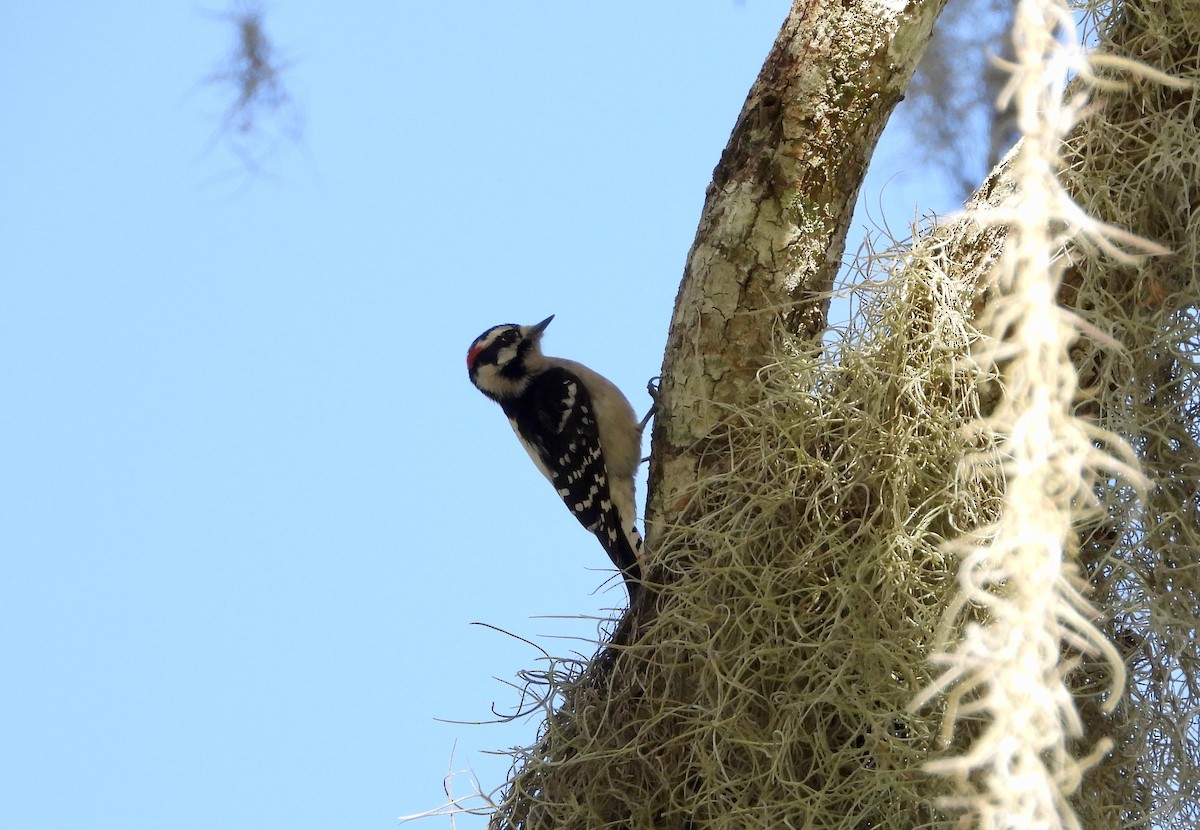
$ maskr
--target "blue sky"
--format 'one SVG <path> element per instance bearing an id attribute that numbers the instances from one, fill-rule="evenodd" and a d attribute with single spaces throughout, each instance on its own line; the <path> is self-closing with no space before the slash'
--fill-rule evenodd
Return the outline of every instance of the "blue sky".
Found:
<path id="1" fill-rule="evenodd" d="M 364 2 L 341 4 L 278 1 L 267 7 L 266 28 L 290 63 L 284 79 L 305 121 L 304 139 L 264 158 L 265 175 L 250 179 L 215 131 L 228 93 L 203 82 L 231 49 L 233 30 L 195 3 L 19 3 L 0 11 L 0 165 L 0 564 L 0 809 L 9 828 L 393 828 L 399 816 L 438 806 L 446 768 L 473 767 L 486 790 L 501 785 L 509 761 L 486 752 L 532 741 L 537 721 L 482 727 L 440 720 L 482 721 L 518 700 L 506 682 L 538 659 L 536 650 L 477 621 L 529 638 L 553 653 L 592 652 L 598 618 L 625 599 L 602 550 L 565 510 L 520 449 L 498 409 L 468 384 L 463 357 L 473 337 L 496 322 L 534 322 L 554 313 L 546 350 L 585 361 L 610 376 L 642 411 L 645 381 L 658 371 L 675 292 L 713 167 L 789 4 L 781 1 L 578 4 Z M 862 198 L 901 224 L 920 207 L 951 208 L 899 140 L 879 156 Z"/>

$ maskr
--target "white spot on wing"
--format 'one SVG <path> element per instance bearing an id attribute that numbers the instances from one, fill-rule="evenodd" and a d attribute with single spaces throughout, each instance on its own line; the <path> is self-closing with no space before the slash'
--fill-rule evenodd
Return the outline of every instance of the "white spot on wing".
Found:
<path id="1" fill-rule="evenodd" d="M 566 385 L 567 397 L 564 403 L 562 416 L 558 425 L 556 432 L 560 433 L 564 430 L 569 419 L 574 409 L 578 390 L 577 385 L 574 381 L 569 381 Z M 573 443 L 570 449 L 574 449 Z"/>

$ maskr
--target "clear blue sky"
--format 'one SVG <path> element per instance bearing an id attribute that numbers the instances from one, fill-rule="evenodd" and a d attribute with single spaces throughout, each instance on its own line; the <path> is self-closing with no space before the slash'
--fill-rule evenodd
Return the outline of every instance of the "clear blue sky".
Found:
<path id="1" fill-rule="evenodd" d="M 532 741 L 538 721 L 474 727 L 435 720 L 483 721 L 518 698 L 504 682 L 537 663 L 535 649 L 471 622 L 482 621 L 535 641 L 553 653 L 592 652 L 597 618 L 625 599 L 602 551 L 565 510 L 518 446 L 500 412 L 468 384 L 463 356 L 471 340 L 490 324 L 557 316 L 546 337 L 547 350 L 593 363 L 645 407 L 644 381 L 658 371 L 674 296 L 711 172 L 789 3 L 778 0 L 581 4 L 363 2 L 343 4 L 278 1 L 268 6 L 267 29 L 293 64 L 284 77 L 305 119 L 304 140 L 265 159 L 267 176 L 251 181 L 213 131 L 228 98 L 200 83 L 232 48 L 232 30 L 194 2 L 9 4 L 0 15 L 0 165 L 0 792 L 0 825 L 18 829 L 395 828 L 398 816 L 438 806 L 446 768 L 473 766 L 486 790 L 501 785 L 509 761 L 486 752 Z M 924 195 L 919 163 L 898 150 L 872 176 L 863 195 L 877 217 L 882 194 L 901 225 Z"/>

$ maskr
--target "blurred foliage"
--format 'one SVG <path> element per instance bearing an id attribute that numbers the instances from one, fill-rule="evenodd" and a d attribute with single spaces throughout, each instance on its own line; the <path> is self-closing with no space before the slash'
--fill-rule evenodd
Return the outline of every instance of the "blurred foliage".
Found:
<path id="1" fill-rule="evenodd" d="M 264 27 L 264 7 L 256 2 L 238 0 L 227 11 L 208 15 L 234 29 L 234 45 L 217 70 L 204 78 L 204 84 L 218 88 L 230 101 L 220 119 L 214 142 L 221 142 L 237 156 L 247 173 L 262 173 L 263 162 L 283 144 L 300 142 L 303 132 L 303 121 L 299 110 L 284 83 L 283 74 L 293 63 L 280 57 Z"/>
<path id="2" fill-rule="evenodd" d="M 1008 76 L 1001 63 L 1012 59 L 1012 50 L 1009 36 L 1015 4 L 1009 0 L 949 0 L 906 96 L 907 125 L 925 162 L 935 167 L 957 190 L 961 199 L 969 196 L 988 173 L 1016 141 L 1018 134 L 1012 107 L 997 111 L 996 103 Z"/>

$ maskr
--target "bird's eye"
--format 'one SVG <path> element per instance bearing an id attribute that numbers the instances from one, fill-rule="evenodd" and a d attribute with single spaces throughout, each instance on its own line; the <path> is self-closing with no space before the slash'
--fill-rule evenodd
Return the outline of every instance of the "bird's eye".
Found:
<path id="1" fill-rule="evenodd" d="M 509 345 L 515 342 L 517 338 L 517 331 L 509 329 L 500 337 L 500 342 L 505 345 Z"/>

